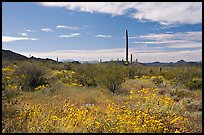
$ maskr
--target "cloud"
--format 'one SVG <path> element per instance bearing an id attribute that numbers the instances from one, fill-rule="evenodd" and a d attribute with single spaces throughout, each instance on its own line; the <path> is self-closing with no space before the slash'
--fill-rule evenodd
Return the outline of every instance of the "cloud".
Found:
<path id="1" fill-rule="evenodd" d="M 76 2 L 78 3 L 72 2 L 40 2 L 39 4 L 43 6 L 54 7 L 64 7 L 70 10 L 76 10 L 84 12 L 88 12 L 93 13 L 93 12 L 106 13 L 114 15 L 121 15 L 125 13 L 125 11 L 129 6 L 127 8 L 128 3 L 124 4 L 119 2 Z M 129 5 L 131 6 L 133 5 Z"/>
<path id="2" fill-rule="evenodd" d="M 58 37 L 62 38 L 64 37 L 67 38 L 76 37 L 80 35 L 80 33 L 73 33 L 69 35 L 61 35 Z"/>
<path id="3" fill-rule="evenodd" d="M 49 28 L 42 28 L 41 31 L 47 32 L 51 32 L 54 31 Z"/>
<path id="4" fill-rule="evenodd" d="M 172 44 L 165 47 L 169 48 L 202 48 L 202 43 L 196 42 L 189 42 L 191 43 L 179 44 Z"/>
<path id="5" fill-rule="evenodd" d="M 131 43 L 138 44 L 165 44 L 178 43 L 185 43 L 189 41 L 183 40 L 168 40 L 166 41 L 154 41 L 140 42 L 133 42 Z"/>
<path id="6" fill-rule="evenodd" d="M 39 4 L 43 6 L 54 7 L 63 7 L 70 10 L 74 10 L 83 12 L 87 12 L 94 13 L 94 12 L 110 14 L 114 16 L 122 15 L 126 15 L 135 19 L 142 21 L 142 22 L 147 21 L 159 22 L 163 26 L 167 25 L 176 24 L 195 24 L 202 23 L 202 3 L 200 2 L 40 2 Z M 127 12 L 131 10 L 130 14 Z"/>
<path id="7" fill-rule="evenodd" d="M 27 33 L 17 33 L 22 36 L 27 36 Z"/>
<path id="8" fill-rule="evenodd" d="M 180 32 L 174 33 L 156 34 L 153 33 L 145 35 L 134 36 L 130 37 L 133 39 L 144 40 L 142 41 L 136 41 L 130 42 L 134 44 L 145 45 L 149 45 L 153 44 L 158 45 L 165 47 L 167 48 L 165 49 L 172 48 L 202 48 L 202 32 L 200 31 L 192 31 L 188 32 Z"/>
<path id="9" fill-rule="evenodd" d="M 156 34 L 152 33 L 147 35 L 133 36 L 134 38 L 138 38 L 148 40 L 154 40 L 158 41 L 165 40 L 170 40 L 174 39 L 175 41 L 175 39 L 180 40 L 187 40 L 198 41 L 202 41 L 202 31 L 192 31 L 190 32 L 184 32 L 170 33 L 160 34 Z"/>
<path id="10" fill-rule="evenodd" d="M 33 30 L 27 29 L 25 30 L 28 32 L 35 32 Z"/>
<path id="11" fill-rule="evenodd" d="M 149 29 L 154 30 L 158 30 L 169 29 L 174 27 L 178 27 L 178 24 L 174 24 L 164 25 L 161 24 L 163 23 L 160 23 L 161 25 L 156 25 L 152 28 Z"/>
<path id="12" fill-rule="evenodd" d="M 101 38 L 111 38 L 113 36 L 109 35 L 97 35 L 94 37 Z"/>
<path id="13" fill-rule="evenodd" d="M 56 28 L 59 29 L 65 29 L 76 30 L 80 29 L 77 27 L 67 26 L 61 25 L 57 25 Z"/>
<path id="14" fill-rule="evenodd" d="M 114 59 L 115 61 L 118 57 L 121 61 L 121 59 L 125 59 L 125 48 L 116 48 L 114 49 L 94 50 L 61 50 L 50 52 L 19 52 L 22 54 L 28 56 L 29 56 L 30 53 L 32 56 L 44 58 L 49 58 L 56 59 L 57 57 L 61 60 L 73 59 L 74 60 L 81 60 L 85 61 L 90 60 L 97 60 L 102 59 L 103 61 L 108 60 Z M 202 49 L 190 50 L 175 51 L 157 50 L 140 50 L 133 48 L 129 48 L 129 53 L 134 55 L 133 56 L 133 60 L 138 59 L 140 63 L 141 62 L 153 62 L 157 61 L 164 62 L 175 62 L 179 60 L 183 59 L 187 61 L 198 61 L 202 60 Z"/>
<path id="15" fill-rule="evenodd" d="M 148 2 L 144 3 L 138 4 L 137 9 L 137 14 L 133 14 L 132 16 L 137 19 L 141 20 L 145 19 L 157 22 L 161 22 L 159 23 L 163 25 L 176 24 L 191 24 L 202 23 L 202 3 L 188 2 L 167 2 L 169 3 L 163 2 Z"/>
<path id="16" fill-rule="evenodd" d="M 21 37 L 16 37 L 6 36 L 2 36 L 2 42 L 11 42 L 21 40 L 39 40 L 35 38 Z"/>

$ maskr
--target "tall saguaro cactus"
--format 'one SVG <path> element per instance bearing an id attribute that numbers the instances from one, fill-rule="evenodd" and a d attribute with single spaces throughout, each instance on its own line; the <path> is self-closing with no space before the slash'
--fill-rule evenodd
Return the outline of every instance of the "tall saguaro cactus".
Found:
<path id="1" fill-rule="evenodd" d="M 128 64 L 128 31 L 126 29 L 126 64 Z"/>
<path id="2" fill-rule="evenodd" d="M 132 64 L 132 53 L 131 55 L 131 59 L 130 60 Z"/>

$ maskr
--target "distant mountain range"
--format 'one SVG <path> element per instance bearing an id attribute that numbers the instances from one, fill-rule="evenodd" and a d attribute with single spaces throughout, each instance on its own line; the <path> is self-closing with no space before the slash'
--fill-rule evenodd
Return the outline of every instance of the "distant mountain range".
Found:
<path id="1" fill-rule="evenodd" d="M 180 60 L 176 62 L 163 63 L 165 62 L 157 62 L 147 63 L 143 63 L 143 65 L 156 66 L 167 66 L 182 65 L 197 65 L 202 64 L 202 61 L 196 62 L 190 61 L 192 62 L 187 62 L 183 60 Z"/>
<path id="2" fill-rule="evenodd" d="M 23 55 L 13 52 L 9 50 L 3 50 L 2 48 L 2 60 L 7 60 L 11 61 L 20 60 L 18 61 L 25 60 L 36 60 L 43 61 L 58 62 L 52 59 L 47 58 L 45 59 L 33 57 L 33 56 L 29 58 Z M 202 65 L 202 61 L 196 62 L 187 62 L 183 60 L 180 60 L 176 62 L 163 63 L 165 62 L 160 62 L 156 61 L 158 62 L 146 63 L 140 63 L 140 64 L 148 66 L 166 66 L 183 65 Z M 66 62 L 79 63 L 77 64 L 84 63 L 98 63 L 98 61 L 77 61 L 70 59 L 68 59 L 61 62 Z M 119 63 L 123 62 L 122 61 L 118 61 L 118 62 Z M 110 62 L 108 61 L 104 62 L 106 63 Z M 117 62 L 117 61 L 111 61 L 113 62 Z"/>

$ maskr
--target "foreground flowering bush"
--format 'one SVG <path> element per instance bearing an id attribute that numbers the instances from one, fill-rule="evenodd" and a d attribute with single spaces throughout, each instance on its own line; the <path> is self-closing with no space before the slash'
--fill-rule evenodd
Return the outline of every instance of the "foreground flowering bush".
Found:
<path id="1" fill-rule="evenodd" d="M 166 95 L 158 95 L 158 88 L 144 88 L 140 90 L 132 89 L 129 94 L 119 101 L 108 99 L 100 103 L 96 104 L 85 104 L 81 105 L 73 102 L 68 98 L 63 100 L 63 104 L 58 104 L 51 101 L 33 105 L 29 104 L 25 104 L 23 108 L 18 113 L 15 118 L 11 119 L 3 119 L 2 132 L 96 132 L 121 133 L 125 132 L 138 133 L 148 133 L 183 132 L 192 132 L 189 126 L 189 121 L 185 114 L 181 113 L 182 106 L 182 102 L 174 102 L 171 98 Z M 56 96 L 52 98 L 54 99 Z"/>

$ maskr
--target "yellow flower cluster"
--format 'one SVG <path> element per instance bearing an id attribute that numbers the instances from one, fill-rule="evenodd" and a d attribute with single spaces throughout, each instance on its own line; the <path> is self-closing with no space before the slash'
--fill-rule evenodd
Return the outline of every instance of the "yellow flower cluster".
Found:
<path id="1" fill-rule="evenodd" d="M 175 103 L 171 98 L 166 95 L 162 96 L 158 95 L 157 88 L 145 88 L 137 91 L 133 89 L 130 92 L 131 99 L 129 97 L 128 101 L 118 102 L 108 99 L 103 102 L 103 104 L 91 104 L 79 105 L 76 103 L 74 103 L 70 100 L 66 101 L 61 105 L 50 102 L 41 104 L 33 105 L 28 105 L 20 112 L 18 116 L 13 122 L 17 121 L 19 125 L 15 128 L 20 132 L 91 132 L 91 133 L 95 132 L 100 133 L 100 132 L 107 133 L 122 133 L 126 132 L 131 133 L 150 133 L 183 132 L 187 132 L 188 119 L 182 115 L 174 113 L 173 107 Z M 3 130 L 7 132 L 7 127 L 4 127 Z"/>
<path id="2" fill-rule="evenodd" d="M 77 81 L 73 76 L 77 73 L 73 71 L 61 70 L 54 70 L 51 72 L 51 76 L 55 76 L 60 80 L 67 86 L 81 87 L 82 85 L 77 83 Z"/>
<path id="3" fill-rule="evenodd" d="M 150 78 L 152 79 L 157 78 L 164 79 L 164 77 L 162 76 L 151 76 Z"/>
<path id="4" fill-rule="evenodd" d="M 10 84 L 6 87 L 9 89 L 17 89 L 17 86 L 15 85 L 10 85 Z"/>
<path id="5" fill-rule="evenodd" d="M 49 86 L 48 84 L 44 85 L 41 85 L 35 88 L 35 90 L 41 90 Z"/>
<path id="6" fill-rule="evenodd" d="M 162 76 L 149 76 L 145 75 L 140 78 L 142 79 L 153 79 L 157 78 L 165 80 L 164 79 L 164 77 Z M 136 76 L 133 78 L 137 79 L 140 77 Z"/>
<path id="7" fill-rule="evenodd" d="M 140 78 L 145 79 L 150 79 L 152 77 L 150 76 L 143 76 Z"/>
<path id="8" fill-rule="evenodd" d="M 11 72 L 15 71 L 15 70 L 8 66 L 3 68 L 2 69 L 3 72 L 7 71 Z"/>
<path id="9" fill-rule="evenodd" d="M 134 79 L 139 79 L 139 76 L 134 76 Z"/>

